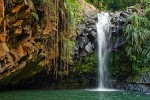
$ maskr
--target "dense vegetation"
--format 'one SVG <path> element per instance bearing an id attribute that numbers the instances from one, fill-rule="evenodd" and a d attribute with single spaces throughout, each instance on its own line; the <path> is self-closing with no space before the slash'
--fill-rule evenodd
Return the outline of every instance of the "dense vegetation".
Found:
<path id="1" fill-rule="evenodd" d="M 127 7 L 132 6 L 141 1 L 142 0 L 86 0 L 91 3 L 96 7 L 101 10 L 118 10 L 125 9 Z"/>
<path id="2" fill-rule="evenodd" d="M 125 30 L 124 28 L 125 35 L 124 33 L 125 44 L 118 52 L 114 53 L 113 54 L 113 63 L 111 71 L 112 71 L 112 75 L 116 77 L 118 79 L 124 80 L 124 79 L 128 78 L 129 81 L 134 81 L 139 78 L 138 77 L 144 73 L 149 71 L 150 69 L 150 19 L 149 21 L 150 15 L 149 17 L 150 9 L 150 1 L 148 0 L 147 1 L 143 1 L 141 5 L 138 5 L 134 6 L 137 10 L 138 8 L 139 13 L 133 13 L 130 17 L 129 15 L 128 20 Z M 143 7 L 144 4 L 144 9 Z M 125 73 L 127 74 L 124 74 Z"/>

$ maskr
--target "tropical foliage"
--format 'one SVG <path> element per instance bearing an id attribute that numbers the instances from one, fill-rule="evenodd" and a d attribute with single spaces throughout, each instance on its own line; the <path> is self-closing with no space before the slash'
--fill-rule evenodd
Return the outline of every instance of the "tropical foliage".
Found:
<path id="1" fill-rule="evenodd" d="M 110 10 L 118 10 L 123 9 L 129 6 L 135 5 L 137 3 L 141 1 L 142 0 L 86 0 L 96 6 L 98 8 L 102 10 L 107 10 L 105 9 Z"/>
<path id="2" fill-rule="evenodd" d="M 118 79 L 133 78 L 134 75 L 136 77 L 150 70 L 150 19 L 149 14 L 150 4 L 149 0 L 144 0 L 142 6 L 143 4 L 145 8 L 139 9 L 142 7 L 137 6 L 140 12 L 141 10 L 143 14 L 134 13 L 128 17 L 128 21 L 127 22 L 126 27 L 124 30 L 125 35 L 124 36 L 125 40 L 125 44 L 121 49 L 121 50 L 116 53 L 113 53 L 112 57 L 113 57 L 112 61 L 112 65 L 111 70 L 113 76 Z M 125 73 L 127 74 L 124 74 Z M 132 77 L 129 77 L 130 76 Z"/>
<path id="3" fill-rule="evenodd" d="M 144 69 L 144 70 L 149 67 L 150 67 L 150 62 L 149 64 L 150 60 L 150 21 L 148 16 L 149 16 L 148 14 L 149 10 L 149 6 L 147 6 L 145 10 L 145 11 L 144 15 L 147 15 L 145 16 L 139 16 L 136 14 L 135 13 L 131 15 L 128 19 L 128 24 L 125 31 L 127 33 L 126 36 L 127 34 L 126 40 L 127 44 L 126 48 L 127 54 L 132 63 L 133 72 L 135 72 L 135 74 L 142 72 L 142 69 Z"/>

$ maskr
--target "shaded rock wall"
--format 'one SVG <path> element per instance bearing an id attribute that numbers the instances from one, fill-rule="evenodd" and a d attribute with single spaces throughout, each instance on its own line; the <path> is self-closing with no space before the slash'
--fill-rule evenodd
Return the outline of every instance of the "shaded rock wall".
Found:
<path id="1" fill-rule="evenodd" d="M 33 4 L 38 2 L 33 2 L 30 0 L 0 0 L 0 85 L 5 85 L 13 83 L 12 79 L 13 80 L 16 81 L 14 77 L 19 77 L 18 74 L 23 72 L 24 70 L 24 75 L 22 75 L 22 77 L 16 79 L 19 81 L 26 77 L 27 76 L 26 78 L 30 77 L 35 74 L 43 70 L 45 65 L 49 64 L 50 68 L 52 66 L 51 61 L 53 61 L 58 55 L 54 42 L 55 42 L 56 30 L 57 25 L 54 25 L 54 23 L 58 19 L 50 19 L 48 14 L 46 13 L 50 13 L 53 17 L 55 16 L 53 12 L 48 10 L 48 5 L 42 5 L 41 3 L 37 3 L 41 5 L 39 5 L 33 6 L 35 5 Z M 38 66 L 32 69 L 31 67 L 30 70 L 25 70 L 27 66 L 32 67 L 36 66 Z M 30 65 L 33 61 L 34 65 L 30 66 Z M 17 83 L 17 82 L 14 82 L 14 84 Z"/>
<path id="2" fill-rule="evenodd" d="M 74 50 L 75 50 L 74 53 L 75 51 L 74 57 L 77 58 L 81 57 L 82 56 L 86 56 L 89 52 L 89 54 L 95 52 L 96 44 L 96 37 L 97 35 L 96 30 L 97 32 L 96 28 L 97 18 L 97 14 L 95 13 L 90 13 L 89 15 L 84 17 L 83 21 L 77 26 L 79 27 L 77 27 L 79 32 L 78 33 L 77 37 L 76 38 L 76 42 Z"/>

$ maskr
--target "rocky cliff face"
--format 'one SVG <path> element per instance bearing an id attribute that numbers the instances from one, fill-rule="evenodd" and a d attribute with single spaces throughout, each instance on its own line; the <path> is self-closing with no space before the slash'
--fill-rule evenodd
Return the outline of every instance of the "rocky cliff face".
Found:
<path id="1" fill-rule="evenodd" d="M 44 65 L 49 65 L 49 69 L 52 65 L 51 61 L 52 62 L 58 55 L 57 46 L 56 48 L 57 43 L 56 39 L 57 27 L 58 26 L 53 23 L 57 23 L 57 18 L 55 18 L 51 19 L 47 13 L 51 14 L 51 17 L 56 17 L 57 15 L 52 11 L 48 11 L 49 7 L 45 3 L 33 2 L 30 0 L 0 0 L 0 53 L 0 85 L 15 84 L 21 80 L 30 77 L 44 69 Z M 54 2 L 50 2 L 54 5 Z M 55 7 L 53 10 L 56 11 Z M 19 73 L 24 73 L 22 74 Z"/>
<path id="2" fill-rule="evenodd" d="M 96 26 L 97 20 L 97 14 L 95 13 L 89 13 L 87 17 L 86 15 L 83 20 L 78 26 L 78 28 L 77 26 L 79 32 L 78 33 L 77 37 L 76 38 L 75 53 L 75 58 L 78 58 L 82 56 L 86 56 L 88 54 L 95 52 L 96 48 L 96 42 L 97 44 L 96 40 L 97 36 L 96 38 L 97 34 Z"/>
<path id="3" fill-rule="evenodd" d="M 71 1 L 68 1 L 64 4 L 63 1 L 55 0 L 0 0 L 0 14 L 0 85 L 14 85 L 25 80 L 46 69 L 47 73 L 51 72 L 56 75 L 52 77 L 57 77 L 57 75 L 63 73 L 68 74 L 68 61 L 70 54 L 69 52 L 67 40 L 70 44 L 70 38 L 74 36 L 72 35 L 75 23 L 74 22 L 72 27 L 69 22 L 70 20 L 65 17 L 70 17 L 73 9 L 68 8 L 77 5 L 70 4 L 66 4 Z M 91 5 L 87 3 L 83 0 L 78 0 L 80 4 L 83 14 L 83 15 L 87 15 L 92 12 L 97 10 Z M 58 73 L 58 68 L 64 71 Z"/>

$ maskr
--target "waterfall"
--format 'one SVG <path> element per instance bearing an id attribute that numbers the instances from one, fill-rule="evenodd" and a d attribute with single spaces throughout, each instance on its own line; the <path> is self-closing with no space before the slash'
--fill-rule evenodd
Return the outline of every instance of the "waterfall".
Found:
<path id="1" fill-rule="evenodd" d="M 110 33 L 110 18 L 109 13 L 103 12 L 102 12 L 98 14 L 98 23 L 96 25 L 97 29 L 97 33 L 98 49 L 98 59 L 99 63 L 98 68 L 99 66 L 98 71 L 98 89 L 105 89 L 106 87 L 107 76 L 108 74 L 106 60 L 109 50 L 108 46 L 108 42 L 107 42 L 110 38 L 111 34 Z"/>

